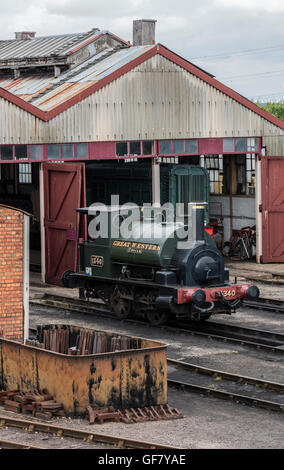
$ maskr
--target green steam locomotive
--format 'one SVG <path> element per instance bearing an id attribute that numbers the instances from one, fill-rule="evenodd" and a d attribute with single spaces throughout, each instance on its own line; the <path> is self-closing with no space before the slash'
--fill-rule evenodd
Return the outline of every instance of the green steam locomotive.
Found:
<path id="1" fill-rule="evenodd" d="M 78 241 L 78 267 L 77 272 L 66 271 L 62 277 L 63 286 L 72 288 L 78 287 L 80 298 L 85 299 L 95 298 L 100 299 L 121 319 L 137 315 L 147 317 L 152 324 L 157 325 L 163 324 L 169 317 L 184 318 L 194 321 L 207 320 L 213 314 L 230 314 L 238 308 L 244 298 L 256 299 L 259 295 L 259 287 L 248 284 L 232 284 L 229 280 L 229 271 L 224 265 L 224 259 L 213 240 L 204 228 L 205 203 L 190 203 L 191 217 L 187 215 L 184 221 L 175 220 L 165 221 L 159 212 L 159 217 L 151 209 L 146 217 L 141 207 L 130 225 L 128 220 L 130 207 L 122 212 L 121 208 L 106 206 L 99 211 L 103 218 L 97 219 L 98 208 L 82 208 L 76 210 L 82 215 L 89 218 L 89 239 Z M 107 225 L 107 233 L 101 236 L 103 224 Z M 126 230 L 131 225 L 131 230 Z"/>

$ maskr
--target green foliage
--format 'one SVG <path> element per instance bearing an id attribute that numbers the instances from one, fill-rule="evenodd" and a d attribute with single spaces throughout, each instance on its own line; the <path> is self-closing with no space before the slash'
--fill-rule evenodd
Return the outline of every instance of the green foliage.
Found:
<path id="1" fill-rule="evenodd" d="M 262 108 L 280 119 L 284 121 L 284 103 L 266 103 L 266 104 L 261 106 Z"/>

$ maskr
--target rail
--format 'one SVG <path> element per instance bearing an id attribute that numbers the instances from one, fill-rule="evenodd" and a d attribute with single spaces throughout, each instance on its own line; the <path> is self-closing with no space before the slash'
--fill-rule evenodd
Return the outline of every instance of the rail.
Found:
<path id="1" fill-rule="evenodd" d="M 174 368 L 178 371 L 183 371 L 182 380 L 179 380 L 178 373 L 175 379 L 168 378 L 168 382 L 169 386 L 208 396 L 208 395 L 227 400 L 232 400 L 241 404 L 251 405 L 275 411 L 284 411 L 284 385 L 279 383 L 262 380 L 255 378 L 228 373 L 223 371 L 210 369 L 193 364 L 188 363 L 171 359 L 168 359 L 168 367 Z M 198 379 L 198 375 L 205 376 L 212 378 L 211 382 L 206 385 L 197 384 Z M 184 372 L 188 372 L 188 377 L 184 380 Z M 248 384 L 252 386 L 249 394 L 247 388 Z M 263 395 L 267 397 L 257 397 L 257 394 Z M 232 389 L 237 387 L 237 391 Z M 171 376 L 172 372 L 168 374 Z M 234 384 L 232 388 L 231 383 Z"/>
<path id="2" fill-rule="evenodd" d="M 188 322 L 184 323 L 179 322 L 176 326 L 169 324 L 158 327 L 168 331 L 180 332 L 189 334 L 193 336 L 204 337 L 218 341 L 228 342 L 268 352 L 284 355 L 284 335 L 277 333 L 258 330 L 241 327 L 214 322 L 209 321 L 205 324 Z M 44 294 L 44 296 L 30 301 L 32 305 L 46 306 L 52 308 L 58 308 L 79 313 L 86 314 L 98 315 L 112 318 L 121 322 L 106 306 L 98 302 L 88 302 L 73 298 L 53 295 L 48 294 Z M 124 323 L 128 323 L 145 325 L 149 325 L 146 321 L 132 318 L 123 320 Z"/>
<path id="3" fill-rule="evenodd" d="M 59 425 L 48 424 L 40 422 L 7 417 L 3 415 L 0 415 L 0 427 L 16 427 L 32 433 L 41 432 L 51 434 L 60 438 L 63 437 L 69 437 L 90 442 L 111 445 L 118 448 L 137 449 L 175 449 L 174 447 L 162 445 L 157 443 L 147 442 L 125 438 L 118 436 L 97 433 L 59 426 Z"/>
<path id="4" fill-rule="evenodd" d="M 263 298 L 259 298 L 256 300 L 244 300 L 244 305 L 251 308 L 267 310 L 272 311 L 276 313 L 284 313 L 284 301 L 272 299 Z"/>

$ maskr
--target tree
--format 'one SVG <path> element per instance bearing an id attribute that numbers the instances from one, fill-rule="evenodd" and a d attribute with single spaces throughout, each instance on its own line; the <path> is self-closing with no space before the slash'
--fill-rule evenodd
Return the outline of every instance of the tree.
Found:
<path id="1" fill-rule="evenodd" d="M 274 115 L 280 119 L 284 121 L 284 103 L 266 103 L 266 104 L 261 106 L 263 109 Z"/>

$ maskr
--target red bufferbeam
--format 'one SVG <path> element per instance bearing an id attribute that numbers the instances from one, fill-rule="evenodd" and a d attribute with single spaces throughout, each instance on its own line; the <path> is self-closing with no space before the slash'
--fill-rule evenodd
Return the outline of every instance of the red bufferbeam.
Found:
<path id="1" fill-rule="evenodd" d="M 243 284 L 241 285 L 235 284 L 230 286 L 222 287 L 206 288 L 202 289 L 198 288 L 186 288 L 178 289 L 177 304 L 183 304 L 188 303 L 193 301 L 193 297 L 194 293 L 201 290 L 205 293 L 206 297 L 205 302 L 216 302 L 222 298 L 229 301 L 231 300 L 240 299 L 244 298 L 251 297 L 250 292 L 252 287 L 257 293 L 258 288 L 249 284 Z M 257 297 L 259 295 L 254 295 Z"/>

